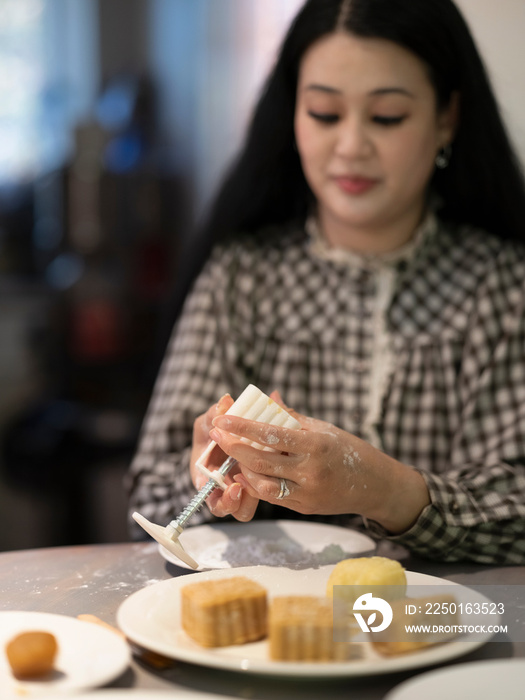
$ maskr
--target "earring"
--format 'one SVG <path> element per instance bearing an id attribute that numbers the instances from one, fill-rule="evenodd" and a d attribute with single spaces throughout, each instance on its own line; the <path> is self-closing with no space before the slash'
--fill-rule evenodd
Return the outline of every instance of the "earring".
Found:
<path id="1" fill-rule="evenodd" d="M 435 164 L 437 168 L 441 169 L 445 169 L 449 164 L 452 153 L 452 148 L 450 144 L 448 144 L 440 148 L 436 156 L 435 160 Z"/>

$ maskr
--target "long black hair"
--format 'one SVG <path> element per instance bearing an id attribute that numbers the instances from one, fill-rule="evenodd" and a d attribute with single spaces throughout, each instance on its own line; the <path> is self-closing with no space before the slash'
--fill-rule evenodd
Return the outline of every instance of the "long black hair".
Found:
<path id="1" fill-rule="evenodd" d="M 294 147 L 294 114 L 299 66 L 305 51 L 318 39 L 335 31 L 347 31 L 356 36 L 390 40 L 412 52 L 424 62 L 436 93 L 438 109 L 448 106 L 454 91 L 460 95 L 460 116 L 449 167 L 434 172 L 431 186 L 442 202 L 441 216 L 447 220 L 478 226 L 503 238 L 525 240 L 523 230 L 525 219 L 525 187 L 519 162 L 510 142 L 483 63 L 464 18 L 452 0 L 307 0 L 290 27 L 277 60 L 257 104 L 242 149 L 228 172 L 197 235 L 192 239 L 197 255 L 185 259 L 185 274 L 180 285 L 186 291 L 214 243 L 233 235 L 246 236 L 266 226 L 305 218 L 313 198 L 302 171 L 298 154 Z"/>

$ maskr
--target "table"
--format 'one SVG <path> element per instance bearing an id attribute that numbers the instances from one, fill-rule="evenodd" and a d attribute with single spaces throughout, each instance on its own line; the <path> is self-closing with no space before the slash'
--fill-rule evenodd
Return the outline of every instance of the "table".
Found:
<path id="1" fill-rule="evenodd" d="M 115 626 L 117 608 L 131 594 L 147 585 L 176 576 L 192 574 L 188 570 L 171 565 L 159 555 L 157 545 L 151 542 L 47 548 L 0 553 L 0 610 L 16 610 L 37 611 L 69 615 L 92 614 Z M 218 700 L 225 695 L 254 700 L 320 700 L 338 700 L 356 697 L 360 700 L 379 700 L 392 688 L 415 673 L 423 673 L 426 669 L 374 677 L 300 681 L 240 674 L 179 663 L 168 669 L 156 670 L 135 657 L 129 669 L 109 687 L 118 688 L 192 689 L 217 694 Z M 406 569 L 441 577 L 466 585 L 513 584 L 525 586 L 525 567 L 490 567 L 471 564 L 448 564 L 432 562 L 411 557 L 401 548 L 382 542 L 377 553 L 399 559 Z M 492 658 L 525 657 L 525 643 L 491 642 L 454 662 L 458 663 Z"/>

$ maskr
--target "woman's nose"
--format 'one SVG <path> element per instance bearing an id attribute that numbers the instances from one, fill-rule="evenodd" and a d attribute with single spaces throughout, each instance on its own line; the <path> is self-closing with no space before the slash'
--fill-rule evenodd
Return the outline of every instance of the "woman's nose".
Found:
<path id="1" fill-rule="evenodd" d="M 360 121 L 355 119 L 345 121 L 340 123 L 335 148 L 335 154 L 346 159 L 353 158 L 366 158 L 373 152 L 373 145 L 365 127 Z"/>

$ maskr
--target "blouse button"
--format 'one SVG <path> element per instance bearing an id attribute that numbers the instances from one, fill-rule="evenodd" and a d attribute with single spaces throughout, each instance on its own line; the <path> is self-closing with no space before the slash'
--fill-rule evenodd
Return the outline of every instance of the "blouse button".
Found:
<path id="1" fill-rule="evenodd" d="M 458 513 L 460 509 L 460 507 L 458 503 L 454 500 L 451 504 L 450 509 L 452 513 Z"/>
<path id="2" fill-rule="evenodd" d="M 362 419 L 363 415 L 363 411 L 358 409 L 353 412 L 352 417 L 355 423 L 360 423 Z"/>

